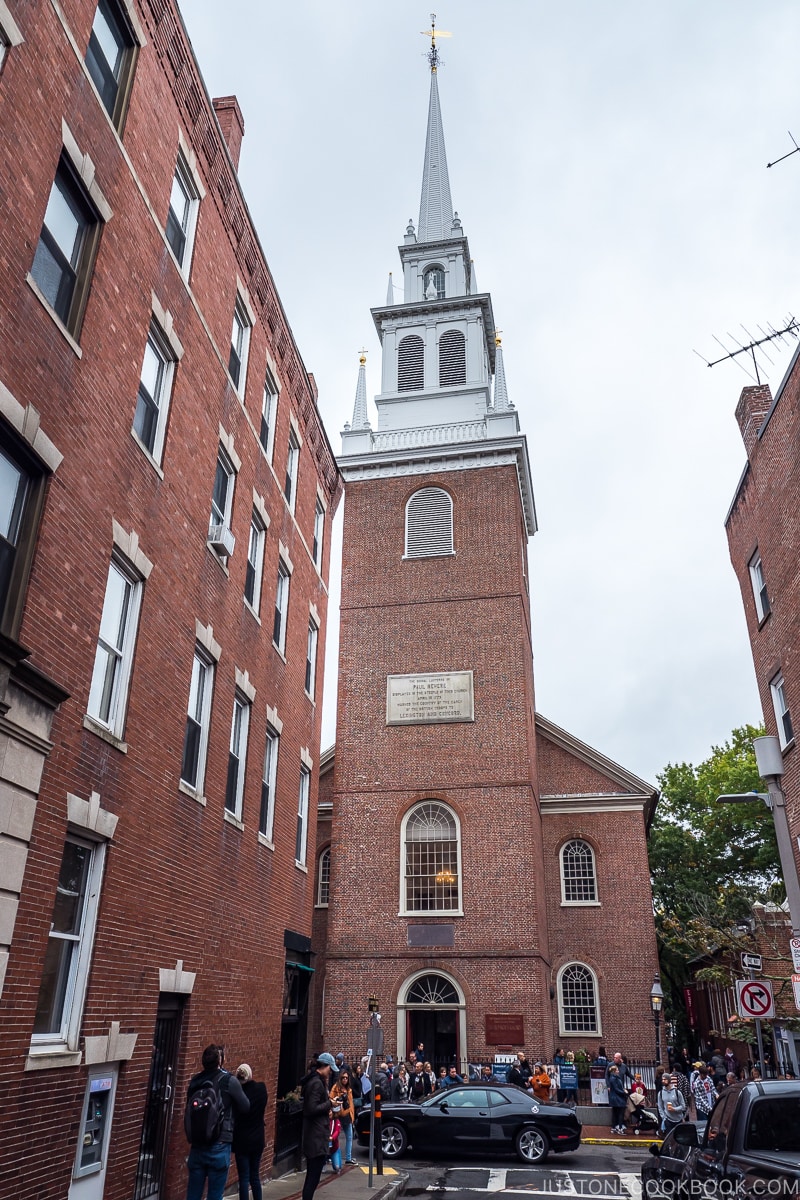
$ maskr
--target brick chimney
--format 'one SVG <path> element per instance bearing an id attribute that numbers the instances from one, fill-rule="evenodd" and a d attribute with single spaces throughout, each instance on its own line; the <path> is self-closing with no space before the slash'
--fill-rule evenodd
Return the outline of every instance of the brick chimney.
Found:
<path id="1" fill-rule="evenodd" d="M 746 387 L 742 390 L 735 413 L 749 458 L 757 440 L 757 434 L 772 404 L 772 393 L 768 384 Z"/>
<path id="2" fill-rule="evenodd" d="M 244 121 L 242 113 L 235 96 L 213 98 L 212 103 L 234 166 L 238 171 L 239 158 L 244 131 Z"/>

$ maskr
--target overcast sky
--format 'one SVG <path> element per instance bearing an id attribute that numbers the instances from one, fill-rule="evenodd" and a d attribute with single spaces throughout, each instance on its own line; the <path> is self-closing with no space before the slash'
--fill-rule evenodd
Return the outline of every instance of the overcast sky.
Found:
<path id="1" fill-rule="evenodd" d="M 800 5 L 790 0 L 661 0 L 546 0 L 451 0 L 437 11 L 437 25 L 455 35 L 441 44 L 440 90 L 452 195 L 470 243 L 480 289 L 490 291 L 503 340 L 508 389 L 528 438 L 540 530 L 530 544 L 537 709 L 648 781 L 670 761 L 700 761 L 738 725 L 761 718 L 739 589 L 729 561 L 723 522 L 746 458 L 733 412 L 746 376 L 730 361 L 709 371 L 692 350 L 719 357 L 714 338 L 800 313 L 794 247 L 800 191 L 800 153 L 768 171 L 765 164 L 792 149 L 788 129 L 800 139 Z M 304 361 L 319 385 L 321 414 L 337 454 L 342 426 L 352 413 L 360 347 L 368 348 L 368 395 L 380 390 L 380 348 L 368 308 L 383 302 L 407 220 L 418 216 L 429 85 L 423 37 L 430 11 L 409 0 L 294 0 L 291 5 L 253 0 L 183 0 L 184 16 L 210 95 L 237 94 L 246 125 L 239 171 L 244 191 Z M 328 657 L 323 745 L 334 739 L 335 658 Z M 790 358 L 786 350 L 768 377 L 774 391 Z M 332 604 L 328 642 L 335 652 L 336 610 Z M 338 565 L 333 563 L 332 596 L 338 598 Z"/>

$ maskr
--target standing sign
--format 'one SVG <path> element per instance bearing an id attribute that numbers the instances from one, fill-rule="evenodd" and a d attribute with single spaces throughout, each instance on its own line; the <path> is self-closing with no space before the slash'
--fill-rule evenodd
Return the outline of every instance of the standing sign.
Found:
<path id="1" fill-rule="evenodd" d="M 800 1010 L 800 974 L 792 974 L 792 983 L 795 1005 L 799 1012 Z"/>
<path id="2" fill-rule="evenodd" d="M 760 980 L 737 980 L 737 999 L 739 1015 L 743 1018 L 768 1019 L 774 1018 L 774 1001 L 771 982 Z"/>
<path id="3" fill-rule="evenodd" d="M 790 940 L 790 952 L 792 957 L 794 973 L 800 973 L 800 937 L 792 937 Z"/>

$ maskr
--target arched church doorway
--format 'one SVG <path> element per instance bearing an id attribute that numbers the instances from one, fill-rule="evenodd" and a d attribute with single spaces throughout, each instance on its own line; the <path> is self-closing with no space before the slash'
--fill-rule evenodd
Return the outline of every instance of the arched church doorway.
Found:
<path id="1" fill-rule="evenodd" d="M 422 1042 L 425 1056 L 437 1072 L 440 1067 L 454 1065 L 460 1069 L 466 1060 L 466 1029 L 464 997 L 457 983 L 443 973 L 421 972 L 409 978 L 401 990 L 398 1006 L 398 1048 L 404 1044 L 405 1057 Z"/>

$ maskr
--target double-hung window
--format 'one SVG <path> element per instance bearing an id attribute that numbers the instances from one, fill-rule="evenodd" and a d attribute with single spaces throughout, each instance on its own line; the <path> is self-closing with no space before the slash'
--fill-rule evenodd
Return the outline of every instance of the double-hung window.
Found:
<path id="1" fill-rule="evenodd" d="M 294 512 L 296 500 L 297 482 L 300 448 L 300 444 L 295 430 L 291 428 L 289 440 L 284 488 L 285 497 L 290 510 Z"/>
<path id="2" fill-rule="evenodd" d="M 264 552 L 265 532 L 264 524 L 258 512 L 254 508 L 251 520 L 245 583 L 245 599 L 256 614 L 259 612 Z"/>
<path id="3" fill-rule="evenodd" d="M 311 773 L 306 765 L 302 764 L 300 768 L 300 776 L 296 839 L 296 861 L 298 865 L 305 866 L 306 860 L 310 790 Z"/>
<path id="4" fill-rule="evenodd" d="M 305 692 L 313 701 L 315 694 L 315 690 L 317 663 L 318 631 L 318 627 L 314 620 L 310 617 L 308 628 L 306 665 L 305 670 Z"/>
<path id="5" fill-rule="evenodd" d="M 166 227 L 167 240 L 184 275 L 188 275 L 199 209 L 200 198 L 198 188 L 183 154 L 179 150 L 171 191 Z"/>
<path id="6" fill-rule="evenodd" d="M 270 463 L 273 456 L 278 397 L 278 389 L 271 374 L 267 372 L 264 384 L 259 439 Z"/>
<path id="7" fill-rule="evenodd" d="M 231 532 L 231 519 L 234 488 L 236 472 L 226 452 L 219 446 L 209 523 L 208 542 L 218 554 L 227 556 L 233 553 L 235 541 Z"/>
<path id="8" fill-rule="evenodd" d="M 128 565 L 115 558 L 110 563 L 88 703 L 88 715 L 119 739 L 123 735 L 128 693 L 143 584 Z"/>
<path id="9" fill-rule="evenodd" d="M 210 726 L 210 719 L 214 672 L 213 663 L 197 648 L 194 655 L 184 740 L 181 780 L 198 794 L 202 794 Z"/>
<path id="10" fill-rule="evenodd" d="M 759 625 L 764 621 L 771 611 L 760 553 L 756 551 L 748 564 L 749 572 Z"/>
<path id="11" fill-rule="evenodd" d="M 96 923 L 106 843 L 92 842 L 71 834 L 66 839 L 61 861 L 33 1027 L 33 1045 L 63 1042 L 76 1050 Z"/>
<path id="12" fill-rule="evenodd" d="M 167 418 L 175 361 L 166 341 L 155 323 L 151 323 L 145 349 L 133 426 L 135 433 L 154 461 L 161 463 Z"/>
<path id="13" fill-rule="evenodd" d="M 250 705 L 246 698 L 237 692 L 234 701 L 229 753 L 225 806 L 226 810 L 240 821 L 242 816 L 248 731 L 249 725 Z"/>
<path id="14" fill-rule="evenodd" d="M 312 555 L 315 566 L 321 571 L 322 566 L 325 514 L 325 509 L 321 499 L 317 497 L 315 509 L 312 551 Z"/>
<path id="15" fill-rule="evenodd" d="M 104 106 L 117 129 L 121 127 L 130 87 L 137 44 L 122 6 L 114 0 L 99 0 L 94 19 L 86 56 L 86 65 Z"/>
<path id="16" fill-rule="evenodd" d="M 47 478 L 47 473 L 42 462 L 8 431 L 3 424 L 0 430 L 0 630 L 12 637 L 16 636 L 21 619 L 28 576 L 34 552 L 37 530 L 43 504 Z"/>
<path id="17" fill-rule="evenodd" d="M 282 654 L 285 652 L 287 619 L 289 596 L 290 572 L 281 558 L 278 567 L 273 628 L 273 643 Z"/>
<path id="18" fill-rule="evenodd" d="M 229 359 L 229 374 L 239 394 L 243 395 L 245 389 L 248 353 L 251 325 L 250 317 L 242 297 L 237 295 L 234 311 Z"/>
<path id="19" fill-rule="evenodd" d="M 72 337 L 78 337 L 88 286 L 91 266 L 99 234 L 101 220 L 65 155 L 62 155 L 48 201 L 44 219 L 31 270 L 31 277 L 46 301 Z"/>
<path id="20" fill-rule="evenodd" d="M 780 673 L 770 681 L 770 688 L 781 748 L 786 748 L 794 739 L 792 723 L 788 703 L 785 692 L 784 676 Z"/>
<path id="21" fill-rule="evenodd" d="M 278 731 L 268 724 L 267 729 L 263 772 L 259 826 L 259 830 L 269 842 L 273 842 L 279 747 L 280 738 Z"/>

